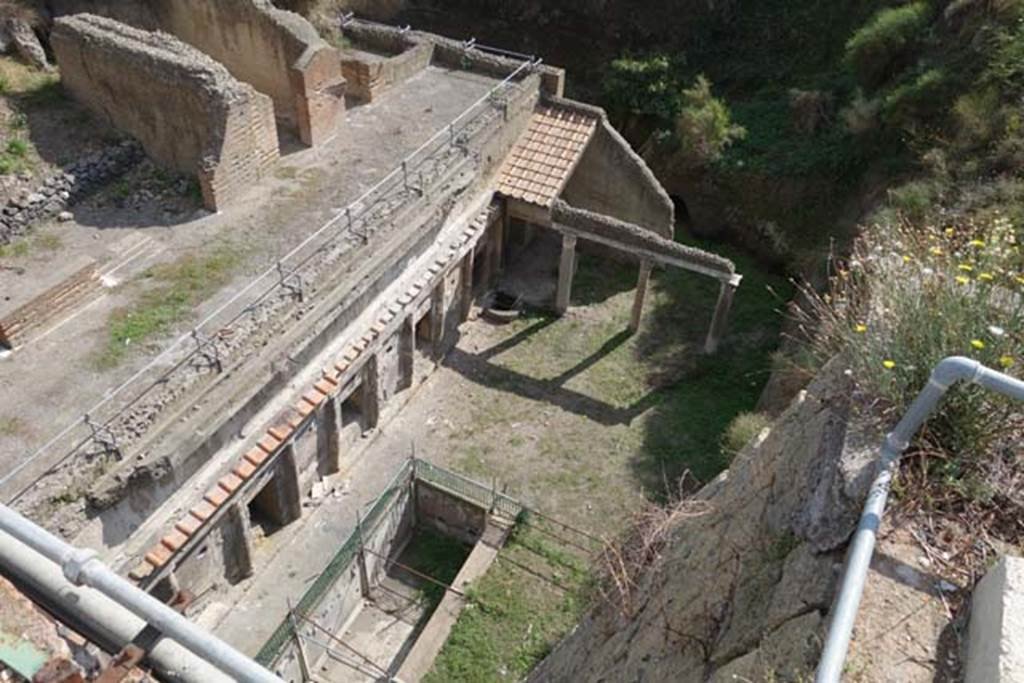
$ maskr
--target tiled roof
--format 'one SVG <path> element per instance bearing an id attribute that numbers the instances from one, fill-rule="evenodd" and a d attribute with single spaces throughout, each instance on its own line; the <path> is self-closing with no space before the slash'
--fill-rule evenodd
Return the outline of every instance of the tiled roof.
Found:
<path id="1" fill-rule="evenodd" d="M 506 196 L 548 208 L 562 190 L 596 128 L 597 119 L 575 111 L 551 107 L 541 107 L 534 114 L 527 130 L 512 149 L 499 178 L 498 192 Z"/>

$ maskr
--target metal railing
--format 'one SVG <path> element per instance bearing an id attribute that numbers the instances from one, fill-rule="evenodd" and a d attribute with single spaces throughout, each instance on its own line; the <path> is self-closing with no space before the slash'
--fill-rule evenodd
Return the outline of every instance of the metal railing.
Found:
<path id="1" fill-rule="evenodd" d="M 444 489 L 448 492 L 486 509 L 493 513 L 514 521 L 524 509 L 520 502 L 498 491 L 495 483 L 490 486 L 434 465 L 424 460 L 414 460 L 414 478 Z"/>
<path id="2" fill-rule="evenodd" d="M 469 153 L 469 143 L 502 113 L 507 105 L 504 95 L 516 86 L 516 82 L 538 66 L 539 60 L 531 59 L 522 63 L 451 122 L 403 159 L 394 170 L 335 215 L 181 336 L 120 385 L 105 392 L 103 398 L 86 410 L 83 418 L 72 422 L 0 478 L 1 489 L 61 443 L 72 442 L 71 448 L 47 465 L 46 470 L 8 496 L 8 503 L 13 504 L 34 487 L 42 477 L 57 470 L 91 446 L 120 457 L 125 455 L 117 438 L 118 420 L 152 393 L 161 389 L 183 368 L 194 366 L 203 369 L 223 367 L 217 342 L 228 339 L 241 344 L 233 333 L 245 320 L 258 320 L 264 304 L 275 302 L 275 294 L 301 298 L 305 286 L 302 270 L 334 248 L 343 247 L 345 241 L 356 237 L 365 244 L 370 235 L 398 210 L 424 198 L 430 181 L 449 176 L 436 170 L 449 168 Z"/>
<path id="3" fill-rule="evenodd" d="M 927 384 L 915 399 L 899 422 L 883 443 L 877 472 L 872 484 L 856 531 L 852 541 L 838 595 L 832 611 L 829 629 L 815 678 L 816 683 L 836 683 L 840 680 L 882 517 L 899 457 L 952 385 L 961 380 L 979 385 L 983 388 L 1024 402 L 1024 382 L 984 366 L 976 361 L 962 357 L 951 357 L 943 360 L 935 367 Z"/>

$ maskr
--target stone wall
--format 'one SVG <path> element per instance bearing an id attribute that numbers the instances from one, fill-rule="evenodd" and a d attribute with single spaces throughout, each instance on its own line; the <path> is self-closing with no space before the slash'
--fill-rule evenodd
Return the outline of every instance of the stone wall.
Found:
<path id="1" fill-rule="evenodd" d="M 604 111 L 598 108 L 558 98 L 558 105 L 599 114 L 601 122 L 563 193 L 563 198 L 571 205 L 597 213 L 604 214 L 641 226 L 667 239 L 674 237 L 674 206 L 669 196 L 641 157 L 634 152 L 627 141 L 610 124 Z"/>
<path id="2" fill-rule="evenodd" d="M 130 140 L 112 146 L 83 158 L 48 177 L 33 190 L 24 192 L 8 201 L 0 211 L 0 244 L 5 244 L 27 233 L 34 223 L 57 216 L 68 206 L 109 181 L 125 173 L 143 158 L 142 147 Z"/>
<path id="3" fill-rule="evenodd" d="M 276 117 L 296 128 L 300 138 L 306 145 L 317 145 L 333 136 L 344 109 L 344 85 L 337 51 L 323 40 L 313 26 L 298 14 L 278 9 L 268 0 L 152 0 L 145 11 L 140 11 L 136 3 L 105 0 L 57 0 L 55 7 L 58 14 L 89 12 L 113 18 L 149 30 L 162 30 L 194 46 L 222 64 L 235 77 L 272 98 Z"/>
<path id="4" fill-rule="evenodd" d="M 76 99 L 123 131 L 138 139 L 151 158 L 179 171 L 198 174 L 206 207 L 217 211 L 240 197 L 269 172 L 279 155 L 271 100 L 235 79 L 224 68 L 199 51 L 166 34 L 146 32 L 106 18 L 89 15 L 76 15 L 55 21 L 51 42 L 61 68 L 63 84 Z"/>

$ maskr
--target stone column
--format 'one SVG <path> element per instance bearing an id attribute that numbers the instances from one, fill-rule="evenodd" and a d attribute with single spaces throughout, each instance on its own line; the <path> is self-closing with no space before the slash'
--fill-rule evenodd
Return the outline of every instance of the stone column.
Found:
<path id="1" fill-rule="evenodd" d="M 504 250 L 508 219 L 507 212 L 494 225 L 493 230 L 492 247 L 493 269 L 495 273 L 499 274 L 503 272 L 504 268 Z"/>
<path id="2" fill-rule="evenodd" d="M 575 273 L 576 259 L 575 251 L 577 240 L 575 235 L 564 235 L 563 238 L 555 303 L 555 310 L 557 314 L 562 315 L 567 311 L 571 298 L 572 279 Z"/>
<path id="3" fill-rule="evenodd" d="M 317 433 L 322 434 L 322 442 L 324 446 L 324 450 L 320 455 L 324 474 L 335 474 L 341 470 L 341 463 L 343 446 L 342 441 L 342 402 L 337 394 L 328 397 L 317 414 L 321 422 Z"/>
<path id="4" fill-rule="evenodd" d="M 445 304 L 446 294 L 447 277 L 443 274 L 431 294 L 430 325 L 431 354 L 436 364 L 443 355 L 443 344 L 446 326 L 446 308 Z"/>
<path id="5" fill-rule="evenodd" d="M 377 355 L 373 353 L 364 366 L 362 386 L 362 405 L 364 417 L 364 431 L 369 431 L 376 428 L 379 422 L 380 411 L 381 393 L 379 370 L 379 363 Z"/>
<path id="6" fill-rule="evenodd" d="M 222 521 L 222 537 L 224 541 L 225 571 L 225 578 L 233 584 L 253 575 L 254 569 L 250 519 L 248 509 L 244 503 L 239 502 L 230 506 Z"/>
<path id="7" fill-rule="evenodd" d="M 403 322 L 399 334 L 399 381 L 398 385 L 399 391 L 413 387 L 415 367 L 415 327 L 412 316 L 407 316 Z"/>
<path id="8" fill-rule="evenodd" d="M 649 281 L 653 265 L 650 261 L 645 260 L 641 262 L 629 329 L 632 333 L 636 333 L 639 328 Z"/>
<path id="9" fill-rule="evenodd" d="M 274 479 L 277 492 L 280 512 L 280 523 L 284 525 L 297 520 L 302 517 L 301 499 L 302 495 L 300 485 L 297 456 L 294 443 L 289 441 L 278 457 L 278 468 Z"/>
<path id="10" fill-rule="evenodd" d="M 720 341 L 724 335 L 727 327 L 729 315 L 734 296 L 742 278 L 738 275 L 733 275 L 730 279 L 721 281 L 720 292 L 705 345 L 705 353 L 711 354 L 716 352 Z"/>
<path id="11" fill-rule="evenodd" d="M 469 317 L 473 300 L 473 292 L 474 250 L 471 249 L 462 262 L 461 269 L 461 286 L 460 309 L 460 322 L 465 322 Z"/>

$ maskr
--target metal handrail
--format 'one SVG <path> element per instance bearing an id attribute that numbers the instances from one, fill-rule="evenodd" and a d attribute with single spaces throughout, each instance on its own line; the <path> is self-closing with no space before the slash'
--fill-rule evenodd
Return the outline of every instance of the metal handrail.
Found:
<path id="1" fill-rule="evenodd" d="M 934 369 L 928 382 L 909 407 L 900 421 L 883 442 L 877 472 L 872 484 L 856 531 L 852 541 L 838 595 L 833 608 L 828 632 L 814 683 L 838 683 L 842 672 L 882 517 L 899 457 L 908 446 L 913 436 L 929 417 L 951 386 L 960 380 L 979 385 L 986 389 L 1024 402 L 1024 382 L 984 366 L 972 359 L 954 356 L 942 360 Z"/>
<path id="2" fill-rule="evenodd" d="M 366 201 L 390 183 L 404 182 L 410 163 L 432 146 L 442 142 L 444 148 L 457 143 L 457 130 L 475 120 L 475 110 L 492 102 L 493 97 L 539 64 L 539 60 L 532 58 L 523 62 L 500 82 L 468 107 L 457 117 L 410 153 L 386 176 L 326 222 L 268 268 L 200 321 L 193 329 L 182 335 L 120 385 L 105 392 L 102 398 L 84 413 L 95 415 L 146 374 L 161 364 L 169 361 L 174 352 L 194 338 L 195 333 L 207 326 L 268 279 L 272 279 L 270 285 L 257 292 L 247 304 L 226 321 L 215 325 L 217 334 L 229 330 L 246 314 L 282 287 L 279 271 L 280 265 L 292 259 L 317 239 L 335 227 L 339 236 L 351 230 L 354 223 L 370 212 L 379 203 Z M 153 381 L 140 390 L 100 424 L 105 427 L 110 425 L 151 391 L 167 382 L 170 377 L 194 358 L 199 351 L 193 349 L 176 361 Z M 80 420 L 74 420 L 20 463 L 0 477 L 0 488 L 12 480 L 61 441 L 66 439 L 84 423 Z M 67 452 L 48 467 L 47 473 L 64 464 L 92 440 L 88 435 L 76 441 Z M 334 241 L 329 239 L 290 267 L 293 273 L 306 264 Z M 12 494 L 7 502 L 12 505 L 37 484 L 38 477 Z"/>

